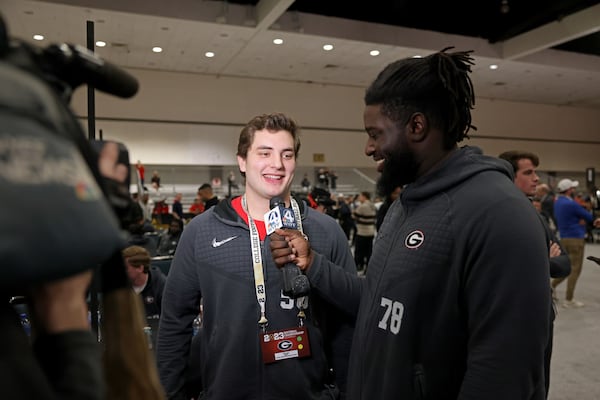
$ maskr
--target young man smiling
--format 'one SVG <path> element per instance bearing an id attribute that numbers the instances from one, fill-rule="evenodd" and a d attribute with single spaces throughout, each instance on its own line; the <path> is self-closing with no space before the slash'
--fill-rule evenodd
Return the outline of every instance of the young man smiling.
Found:
<path id="1" fill-rule="evenodd" d="M 293 298 L 283 295 L 282 272 L 276 268 L 270 253 L 264 220 L 272 198 L 280 197 L 295 218 L 299 230 L 314 241 L 314 247 L 327 258 L 347 271 L 356 273 L 345 235 L 335 220 L 310 208 L 290 195 L 300 144 L 298 128 L 292 119 L 283 114 L 255 116 L 242 130 L 238 142 L 237 159 L 240 172 L 245 179 L 243 196 L 225 200 L 193 219 L 185 229 L 178 245 L 165 288 L 158 342 L 158 360 L 161 379 L 170 399 L 182 398 L 186 363 L 189 353 L 193 319 L 198 315 L 200 300 L 203 307 L 203 325 L 199 331 L 201 352 L 200 359 L 203 390 L 202 399 L 337 399 L 344 390 L 353 319 L 348 315 L 328 304 L 314 291 L 308 296 Z"/>

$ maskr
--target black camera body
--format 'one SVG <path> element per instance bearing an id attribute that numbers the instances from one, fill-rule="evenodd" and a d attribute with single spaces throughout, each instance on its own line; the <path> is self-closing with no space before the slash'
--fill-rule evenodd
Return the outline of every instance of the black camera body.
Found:
<path id="1" fill-rule="evenodd" d="M 0 216 L 4 228 L 0 230 L 0 243 L 6 244 L 0 250 L 0 256 L 5 266 L 0 277 L 0 287 L 20 291 L 33 285 L 69 276 L 94 267 L 104 262 L 114 254 L 119 254 L 125 242 L 120 226 L 127 217 L 129 195 L 118 188 L 109 186 L 98 165 L 98 154 L 86 138 L 82 127 L 68 104 L 75 86 L 89 84 L 100 90 L 123 97 L 132 96 L 137 89 L 137 80 L 124 71 L 75 46 L 69 45 L 52 45 L 46 48 L 39 48 L 16 39 L 9 39 L 5 24 L 0 16 L 0 118 L 4 126 L 0 133 L 0 183 L 3 189 L 3 206 Z M 115 90 L 123 81 L 127 81 L 127 91 Z M 36 226 L 34 230 L 29 223 L 23 224 L 23 215 Z M 123 268 L 124 282 L 128 282 Z"/>

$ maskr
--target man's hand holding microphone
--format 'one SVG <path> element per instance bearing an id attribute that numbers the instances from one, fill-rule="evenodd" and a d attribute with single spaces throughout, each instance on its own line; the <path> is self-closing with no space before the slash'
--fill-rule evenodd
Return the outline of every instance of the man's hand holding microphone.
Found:
<path id="1" fill-rule="evenodd" d="M 312 264 L 314 256 L 307 237 L 302 232 L 295 230 L 277 229 L 270 237 L 270 245 L 273 259 L 278 268 L 282 268 L 285 264 L 292 262 L 297 265 L 302 272 L 306 273 Z"/>

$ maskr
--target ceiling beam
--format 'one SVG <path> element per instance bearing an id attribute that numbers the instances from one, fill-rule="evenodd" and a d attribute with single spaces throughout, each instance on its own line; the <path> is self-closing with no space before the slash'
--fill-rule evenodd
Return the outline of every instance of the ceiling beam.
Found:
<path id="1" fill-rule="evenodd" d="M 266 30 L 283 15 L 295 0 L 261 0 L 256 5 L 257 23 L 256 30 L 261 31 Z"/>
<path id="2" fill-rule="evenodd" d="M 600 4 L 596 5 L 570 15 L 566 16 L 559 21 L 553 22 L 519 35 L 500 43 L 502 57 L 507 60 L 514 60 L 525 56 L 599 31 L 600 29 Z"/>

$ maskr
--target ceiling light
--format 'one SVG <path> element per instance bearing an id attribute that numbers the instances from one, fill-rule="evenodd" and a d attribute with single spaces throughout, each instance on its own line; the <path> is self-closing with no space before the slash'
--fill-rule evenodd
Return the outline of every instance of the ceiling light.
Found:
<path id="1" fill-rule="evenodd" d="M 273 43 L 277 45 L 279 45 L 283 43 L 283 40 L 279 38 L 277 38 L 273 40 Z"/>
<path id="2" fill-rule="evenodd" d="M 206 51 L 205 55 L 207 58 L 211 58 L 215 56 L 215 53 L 213 52 L 209 52 L 211 51 L 207 52 Z"/>
<path id="3" fill-rule="evenodd" d="M 372 56 L 378 56 L 380 53 L 380 51 L 378 50 L 371 50 L 369 54 Z"/>
<path id="4" fill-rule="evenodd" d="M 498 69 L 499 68 L 498 65 L 494 64 L 491 64 L 489 67 L 489 69 L 494 70 Z"/>
<path id="5" fill-rule="evenodd" d="M 325 51 L 329 51 L 333 50 L 333 45 L 329 44 L 325 44 L 323 47 L 323 48 Z"/>
<path id="6" fill-rule="evenodd" d="M 156 53 L 159 53 L 163 51 L 164 50 L 160 47 L 156 46 L 152 48 L 152 51 Z"/>
<path id="7" fill-rule="evenodd" d="M 44 36 L 43 35 L 35 34 L 34 36 L 33 34 L 33 39 L 39 41 L 44 40 Z"/>
<path id="8" fill-rule="evenodd" d="M 95 43 L 97 47 L 104 47 L 106 46 L 106 42 L 102 41 L 96 41 L 96 43 Z"/>
<path id="9" fill-rule="evenodd" d="M 415 55 L 411 58 L 422 58 L 422 56 L 420 55 Z"/>

